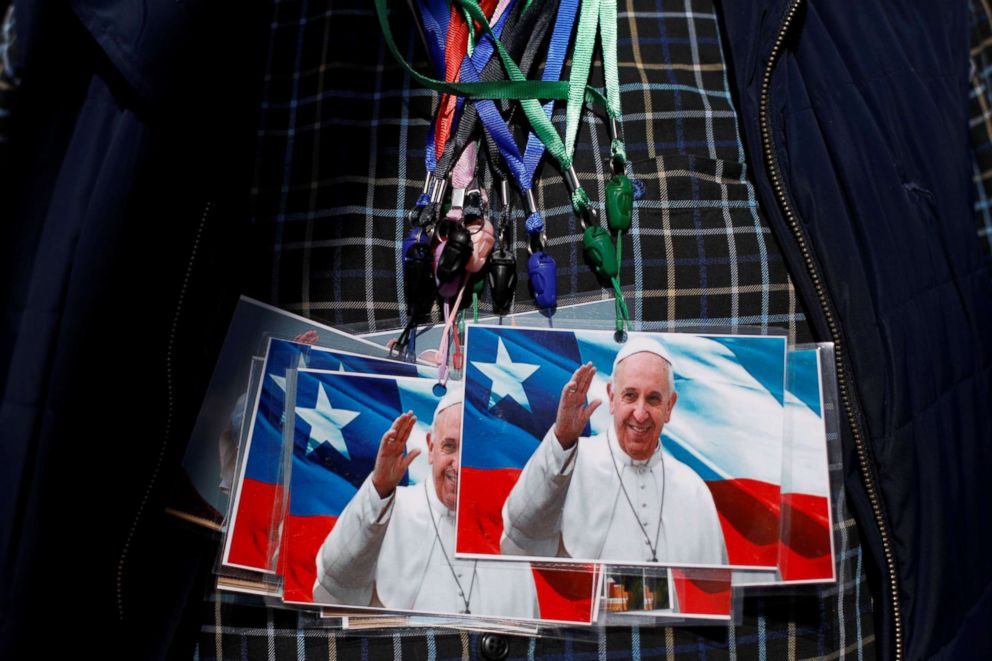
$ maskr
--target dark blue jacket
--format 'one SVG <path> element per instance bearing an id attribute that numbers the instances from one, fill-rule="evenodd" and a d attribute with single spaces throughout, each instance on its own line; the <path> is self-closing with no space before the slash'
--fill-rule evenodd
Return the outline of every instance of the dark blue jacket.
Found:
<path id="1" fill-rule="evenodd" d="M 968 123 L 969 69 L 967 3 L 908 0 L 852 3 L 827 0 L 723 0 L 724 29 L 743 132 L 759 194 L 819 339 L 836 342 L 847 490 L 876 570 L 875 593 L 876 628 L 884 657 L 990 658 L 992 614 L 992 530 L 989 513 L 992 496 L 992 292 L 988 270 L 974 238 Z"/>

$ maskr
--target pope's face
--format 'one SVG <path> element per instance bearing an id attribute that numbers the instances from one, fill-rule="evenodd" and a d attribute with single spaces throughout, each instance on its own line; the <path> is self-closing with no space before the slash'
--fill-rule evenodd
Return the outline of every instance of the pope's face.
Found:
<path id="1" fill-rule="evenodd" d="M 659 443 L 664 424 L 669 421 L 677 396 L 669 386 L 669 363 L 655 354 L 642 352 L 631 355 L 620 362 L 611 382 L 607 384 L 607 392 L 618 441 L 622 449 L 634 460 L 643 460 L 650 458 Z"/>
<path id="2" fill-rule="evenodd" d="M 460 441 L 462 406 L 457 404 L 442 410 L 435 422 L 433 433 L 429 432 L 427 436 L 428 455 L 438 499 L 449 509 L 456 510 L 458 479 L 458 461 L 460 449 Z"/>

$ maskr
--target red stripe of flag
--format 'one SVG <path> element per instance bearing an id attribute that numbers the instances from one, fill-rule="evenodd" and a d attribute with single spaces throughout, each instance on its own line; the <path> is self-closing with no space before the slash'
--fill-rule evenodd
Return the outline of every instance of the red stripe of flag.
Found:
<path id="1" fill-rule="evenodd" d="M 284 584 L 284 601 L 309 603 L 313 601 L 312 593 L 316 577 L 316 554 L 338 518 L 333 516 L 295 516 L 291 514 L 286 517 L 283 530 L 282 561 Z"/>
<path id="2" fill-rule="evenodd" d="M 284 491 L 279 485 L 262 482 L 246 477 L 243 482 L 238 507 L 231 534 L 231 542 L 228 560 L 231 564 L 263 570 L 271 568 L 277 540 L 272 528 L 273 513 L 281 501 L 281 496 Z"/>
<path id="3" fill-rule="evenodd" d="M 574 570 L 565 570 L 539 567 L 535 565 L 532 568 L 536 586 L 541 619 L 546 619 L 577 622 L 590 622 L 593 604 L 594 565 L 579 566 Z"/>
<path id="4" fill-rule="evenodd" d="M 503 532 L 502 507 L 522 471 L 518 469 L 478 469 L 463 466 L 461 470 L 459 504 L 457 551 L 461 553 L 500 554 L 500 538 Z"/>
<path id="5" fill-rule="evenodd" d="M 803 494 L 789 493 L 782 496 L 782 507 L 785 537 L 782 542 L 779 563 L 779 567 L 783 580 L 801 580 L 832 579 L 834 575 L 834 567 L 831 556 L 831 535 L 829 513 L 829 502 L 826 497 Z"/>
<path id="6" fill-rule="evenodd" d="M 779 537 L 780 486 L 751 479 L 727 479 L 707 482 L 719 514 L 730 565 L 777 566 Z"/>
<path id="7" fill-rule="evenodd" d="M 721 615 L 725 616 L 731 613 L 732 592 L 730 575 L 728 571 L 725 578 L 692 579 L 688 576 L 689 570 L 672 569 L 672 576 L 678 599 L 678 609 L 680 614 L 691 615 Z"/>

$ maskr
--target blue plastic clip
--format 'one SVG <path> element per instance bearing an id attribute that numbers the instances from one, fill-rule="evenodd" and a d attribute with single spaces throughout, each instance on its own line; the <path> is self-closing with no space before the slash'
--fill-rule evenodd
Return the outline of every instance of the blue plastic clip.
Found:
<path id="1" fill-rule="evenodd" d="M 539 308 L 546 309 L 557 307 L 557 270 L 555 261 L 551 256 L 541 250 L 532 254 L 528 260 L 528 272 L 530 280 L 530 286 L 535 300 Z"/>

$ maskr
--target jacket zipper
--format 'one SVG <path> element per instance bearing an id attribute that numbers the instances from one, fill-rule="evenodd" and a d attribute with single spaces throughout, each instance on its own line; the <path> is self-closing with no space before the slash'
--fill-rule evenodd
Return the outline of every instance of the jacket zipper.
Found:
<path id="1" fill-rule="evenodd" d="M 781 54 L 785 38 L 803 0 L 793 0 L 786 13 L 769 56 L 763 77 L 759 100 L 759 121 L 765 162 L 777 201 L 800 252 L 813 285 L 833 342 L 839 395 L 855 444 L 861 474 L 881 538 L 887 571 L 890 600 L 894 621 L 894 642 L 895 660 L 900 661 L 903 657 L 903 637 L 898 580 L 890 535 L 865 434 L 855 412 L 855 404 L 849 379 L 846 356 L 835 314 L 827 295 L 819 269 L 812 256 L 807 238 L 787 195 L 775 153 L 769 111 L 771 76 Z"/>
<path id="2" fill-rule="evenodd" d="M 180 320 L 197 257 L 204 228 L 210 216 L 213 202 L 209 199 L 204 205 L 188 259 L 186 268 L 175 307 L 165 354 L 166 414 L 163 430 L 162 439 L 154 468 L 132 522 L 119 557 L 116 574 L 116 602 L 119 621 L 125 622 L 124 582 L 126 566 L 131 543 L 138 528 L 161 471 L 166 451 L 172 436 L 172 428 L 174 409 L 174 381 L 173 377 L 175 344 Z"/>

